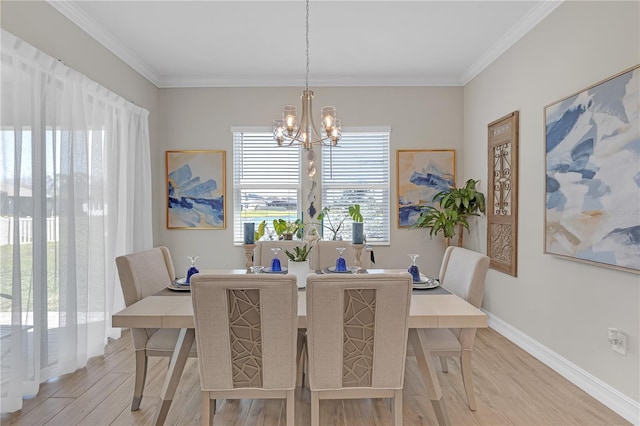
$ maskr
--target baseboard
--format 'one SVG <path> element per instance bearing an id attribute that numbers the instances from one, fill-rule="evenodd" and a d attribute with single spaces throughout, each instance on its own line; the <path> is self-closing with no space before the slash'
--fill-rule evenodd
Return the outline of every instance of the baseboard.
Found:
<path id="1" fill-rule="evenodd" d="M 489 312 L 485 311 L 489 318 L 489 326 L 555 371 L 621 416 L 634 425 L 640 426 L 640 403 L 630 398 L 551 350 Z"/>

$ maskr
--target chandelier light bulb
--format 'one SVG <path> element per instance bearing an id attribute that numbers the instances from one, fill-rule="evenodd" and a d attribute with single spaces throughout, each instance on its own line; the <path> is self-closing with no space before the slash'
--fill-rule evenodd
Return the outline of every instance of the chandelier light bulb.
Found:
<path id="1" fill-rule="evenodd" d="M 284 140 L 284 121 L 282 120 L 273 120 L 273 134 L 274 138 L 280 147 L 281 145 L 282 147 Z"/>

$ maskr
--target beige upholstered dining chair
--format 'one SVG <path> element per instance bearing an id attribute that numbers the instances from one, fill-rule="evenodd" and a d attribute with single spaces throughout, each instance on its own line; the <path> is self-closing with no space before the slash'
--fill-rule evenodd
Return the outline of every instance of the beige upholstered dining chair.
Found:
<path id="1" fill-rule="evenodd" d="M 298 292 L 295 275 L 267 274 L 254 275 L 222 274 L 196 274 L 191 281 L 191 287 L 202 398 L 202 424 L 211 424 L 216 410 L 216 399 L 265 398 L 286 398 L 286 411 L 287 425 L 294 426 L 294 393 L 296 382 L 296 345 L 298 326 L 297 308 Z"/>
<path id="2" fill-rule="evenodd" d="M 132 305 L 136 302 L 165 288 L 176 279 L 170 251 L 167 247 L 158 247 L 135 253 L 117 257 L 116 263 L 126 306 Z M 133 399 L 131 407 L 132 412 L 138 409 L 142 399 L 146 376 L 148 357 L 153 356 L 172 357 L 180 329 L 155 329 L 145 328 L 131 330 L 135 354 L 136 369 Z M 196 356 L 195 345 L 191 351 L 190 356 Z"/>
<path id="3" fill-rule="evenodd" d="M 441 266 L 439 277 L 441 285 L 449 291 L 464 299 L 475 307 L 480 308 L 484 293 L 485 281 L 490 259 L 485 255 L 463 248 L 451 246 L 447 248 Z M 471 361 L 476 329 L 472 329 L 420 329 L 427 354 L 439 357 L 443 372 L 448 372 L 447 357 L 459 357 L 463 382 L 468 403 L 471 410 L 477 410 L 474 391 L 472 365 Z"/>
<path id="4" fill-rule="evenodd" d="M 259 266 L 270 267 L 273 256 L 272 248 L 277 247 L 282 249 L 278 254 L 282 267 L 287 267 L 288 263 L 288 258 L 283 250 L 293 251 L 295 247 L 312 243 L 299 240 L 264 240 L 262 241 L 257 241 L 254 251 L 254 255 L 253 266 Z M 305 329 L 300 329 L 298 335 L 298 372 L 297 385 L 301 387 L 304 383 L 304 374 L 306 358 L 305 346 L 306 342 L 305 337 Z M 309 255 L 309 262 L 310 270 L 316 270 L 315 261 L 317 250 L 314 244 Z"/>
<path id="5" fill-rule="evenodd" d="M 412 287 L 412 277 L 406 272 L 377 274 L 332 274 L 322 275 L 310 274 L 307 280 L 307 339 L 309 363 L 308 377 L 311 394 L 311 426 L 319 426 L 319 400 L 324 399 L 393 398 L 392 406 L 394 425 L 402 426 L 402 396 L 408 332 L 408 320 Z"/>
<path id="6" fill-rule="evenodd" d="M 256 266 L 270 267 L 274 255 L 271 249 L 277 247 L 282 249 L 278 254 L 278 258 L 279 258 L 283 267 L 287 267 L 288 258 L 284 252 L 285 250 L 292 251 L 295 247 L 304 245 L 306 241 L 294 240 L 267 240 L 263 241 L 257 241 L 254 251 L 254 259 L 253 264 Z M 310 255 L 310 259 L 314 257 L 315 248 L 312 248 L 312 251 Z M 310 264 L 313 268 L 313 261 L 311 260 Z"/>
<path id="7" fill-rule="evenodd" d="M 355 255 L 356 253 L 350 241 L 324 240 L 317 243 L 317 255 L 315 265 L 315 269 L 320 270 L 336 265 L 336 260 L 339 255 L 337 248 L 345 248 L 343 255 L 348 266 L 355 266 Z M 362 268 L 367 269 L 371 268 L 370 252 L 363 248 L 360 259 Z"/>

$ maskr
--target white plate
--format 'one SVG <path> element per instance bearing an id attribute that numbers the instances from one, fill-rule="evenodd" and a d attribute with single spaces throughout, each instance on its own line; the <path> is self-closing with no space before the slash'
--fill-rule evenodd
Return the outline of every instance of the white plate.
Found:
<path id="1" fill-rule="evenodd" d="M 432 279 L 429 278 L 421 274 L 421 280 L 418 282 L 413 281 L 413 288 L 416 289 L 429 289 L 438 287 L 440 284 L 438 280 Z"/>
<path id="2" fill-rule="evenodd" d="M 174 283 L 172 283 L 167 286 L 168 289 L 176 291 L 190 291 L 190 286 L 188 285 L 177 285 Z"/>
<path id="3" fill-rule="evenodd" d="M 262 270 L 263 273 L 286 274 L 288 270 L 286 267 L 282 267 L 281 269 L 283 270 L 279 271 L 271 271 L 271 267 L 267 267 Z"/>
<path id="4" fill-rule="evenodd" d="M 346 271 L 337 271 L 335 266 L 331 266 L 327 268 L 328 271 L 332 273 L 352 273 L 352 271 L 353 271 L 351 267 L 348 267 Z"/>

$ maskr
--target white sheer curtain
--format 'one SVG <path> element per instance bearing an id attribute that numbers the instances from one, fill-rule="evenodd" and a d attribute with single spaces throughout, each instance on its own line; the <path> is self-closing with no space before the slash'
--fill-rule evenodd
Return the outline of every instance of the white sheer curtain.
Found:
<path id="1" fill-rule="evenodd" d="M 102 354 L 107 338 L 119 336 L 119 331 L 110 327 L 110 315 L 124 306 L 114 261 L 117 255 L 152 247 L 151 210 L 151 180 L 148 123 L 148 111 L 136 106 L 2 29 L 1 73 L 0 220 L 0 288 L 1 412 L 11 412 L 21 408 L 23 395 L 35 395 L 41 382 L 84 366 L 90 357 Z"/>

